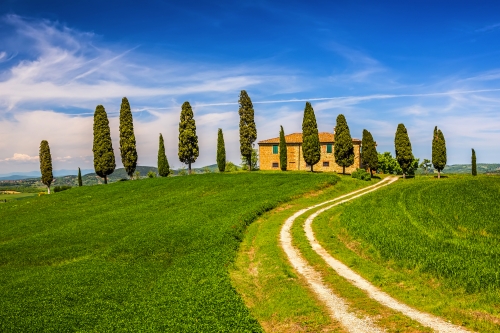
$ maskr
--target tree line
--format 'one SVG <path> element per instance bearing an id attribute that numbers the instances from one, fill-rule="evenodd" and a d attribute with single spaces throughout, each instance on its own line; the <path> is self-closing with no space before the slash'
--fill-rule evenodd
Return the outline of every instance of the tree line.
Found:
<path id="1" fill-rule="evenodd" d="M 93 132 L 93 158 L 95 173 L 107 183 L 107 177 L 114 172 L 116 165 L 107 114 L 103 105 L 97 105 L 94 115 Z M 187 101 L 182 104 L 179 124 L 178 157 L 181 162 L 188 165 L 188 173 L 191 174 L 191 166 L 196 160 L 199 155 L 199 147 L 194 116 L 190 103 Z M 128 99 L 124 97 L 121 104 L 119 117 L 120 147 L 121 161 L 129 177 L 133 178 L 138 159 L 131 108 Z M 239 116 L 240 152 L 250 171 L 255 163 L 252 163 L 254 151 L 253 146 L 257 136 L 257 131 L 254 118 L 254 110 L 252 102 L 246 91 L 242 90 L 239 97 Z M 321 153 L 318 128 L 313 108 L 310 103 L 306 102 L 303 115 L 302 130 L 303 141 L 302 148 L 303 158 L 313 172 L 313 166 L 320 161 Z M 345 175 L 345 168 L 354 164 L 354 149 L 348 125 L 344 115 L 339 113 L 336 120 L 334 144 L 334 150 L 335 162 L 342 167 Z M 413 157 L 409 136 L 404 124 L 399 124 L 396 131 L 395 142 L 396 160 L 404 178 L 415 170 L 415 162 L 419 161 Z M 379 168 L 380 159 L 376 149 L 376 144 L 370 132 L 364 128 L 362 137 L 361 152 L 362 165 L 372 173 Z M 438 179 L 446 164 L 446 145 L 443 133 L 435 126 L 432 143 L 432 163 L 438 172 Z M 48 142 L 44 139 L 40 145 L 39 157 L 42 183 L 46 185 L 50 194 L 50 186 L 53 180 L 51 155 Z M 157 164 L 159 177 L 167 177 L 171 172 L 165 150 L 164 139 L 160 132 Z M 225 171 L 226 165 L 226 156 L 223 132 L 219 127 L 218 132 L 216 161 L 219 171 Z M 287 148 L 283 126 L 280 126 L 280 167 L 282 171 L 287 171 Z M 472 174 L 477 175 L 475 152 L 472 148 Z M 78 185 L 82 186 L 81 172 L 79 167 L 78 176 Z M 429 160 L 424 160 L 423 165 L 431 164 Z"/>

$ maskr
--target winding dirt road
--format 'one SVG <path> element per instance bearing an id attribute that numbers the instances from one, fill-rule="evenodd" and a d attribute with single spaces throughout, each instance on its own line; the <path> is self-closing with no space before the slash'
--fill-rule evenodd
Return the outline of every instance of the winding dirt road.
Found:
<path id="1" fill-rule="evenodd" d="M 323 282 L 321 274 L 312 267 L 292 244 L 291 229 L 295 220 L 306 212 L 328 204 L 332 204 L 317 211 L 309 216 L 304 223 L 304 231 L 314 251 L 320 255 L 327 264 L 348 281 L 355 286 L 366 292 L 367 295 L 381 304 L 401 313 L 425 326 L 430 328 L 437 332 L 448 333 L 455 332 L 460 333 L 471 332 L 459 326 L 451 324 L 440 318 L 433 315 L 416 310 L 396 300 L 387 294 L 381 291 L 342 263 L 331 256 L 317 241 L 311 226 L 315 217 L 333 207 L 354 199 L 397 181 L 398 177 L 388 177 L 376 184 L 300 210 L 286 220 L 281 230 L 280 235 L 281 246 L 288 257 L 291 264 L 306 280 L 313 291 L 326 305 L 332 318 L 338 321 L 348 332 L 384 332 L 384 329 L 376 326 L 373 319 L 369 317 L 361 318 L 352 311 L 344 300 L 338 296 Z"/>

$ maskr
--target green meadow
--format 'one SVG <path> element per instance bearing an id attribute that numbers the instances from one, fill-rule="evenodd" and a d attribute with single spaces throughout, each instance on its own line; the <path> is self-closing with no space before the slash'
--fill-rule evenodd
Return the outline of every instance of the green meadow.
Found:
<path id="1" fill-rule="evenodd" d="M 480 332 L 500 332 L 500 220 L 500 176 L 450 176 L 439 180 L 433 177 L 418 177 L 414 179 L 402 180 L 351 202 L 334 208 L 320 215 L 313 223 L 313 229 L 320 243 L 332 254 L 388 293 L 410 305 L 446 318 L 456 324 L 464 325 Z"/>
<path id="2" fill-rule="evenodd" d="M 251 315 L 239 295 L 232 286 L 228 271 L 232 265 L 246 227 L 261 214 L 301 194 L 336 183 L 339 177 L 329 174 L 252 172 L 229 174 L 210 174 L 120 182 L 108 185 L 75 188 L 63 192 L 2 204 L 0 211 L 0 331 L 36 332 L 45 331 L 61 332 L 66 331 L 94 332 L 119 331 L 227 332 L 261 332 L 261 326 Z"/>

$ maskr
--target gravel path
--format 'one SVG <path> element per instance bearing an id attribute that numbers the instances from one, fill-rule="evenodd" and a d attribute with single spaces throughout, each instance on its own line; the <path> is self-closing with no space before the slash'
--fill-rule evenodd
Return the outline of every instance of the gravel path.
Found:
<path id="1" fill-rule="evenodd" d="M 390 179 L 387 178 L 380 182 L 367 188 L 361 189 L 325 202 L 300 210 L 286 220 L 281 229 L 280 236 L 281 245 L 288 257 L 293 267 L 297 270 L 299 274 L 303 275 L 308 283 L 319 299 L 325 303 L 330 313 L 331 317 L 340 322 L 348 332 L 362 332 L 373 333 L 384 332 L 384 330 L 377 327 L 369 317 L 359 318 L 355 313 L 350 311 L 345 301 L 334 293 L 329 287 L 324 284 L 320 273 L 310 266 L 297 249 L 293 247 L 292 243 L 291 228 L 296 218 L 308 211 L 323 205 L 343 199 L 358 193 L 364 193 L 364 191 L 374 190 L 379 187 L 389 183 Z"/>
<path id="2" fill-rule="evenodd" d="M 315 217 L 327 210 L 333 207 L 371 192 L 381 187 L 388 185 L 398 179 L 392 176 L 389 181 L 384 183 L 380 182 L 375 187 L 367 188 L 359 194 L 352 195 L 361 191 L 352 192 L 350 197 L 319 210 L 307 218 L 304 225 L 304 229 L 307 237 L 314 251 L 320 255 L 325 261 L 330 266 L 340 275 L 356 286 L 364 291 L 372 298 L 384 305 L 407 316 L 425 326 L 431 328 L 437 332 L 450 333 L 454 333 L 471 332 L 461 327 L 451 324 L 440 318 L 433 315 L 416 310 L 396 300 L 384 292 L 381 291 L 342 263 L 331 256 L 317 241 L 314 235 L 311 225 Z M 290 219 L 294 219 L 299 215 L 308 210 L 320 206 L 316 205 L 297 213 Z M 353 328 L 352 332 L 365 332 Z M 283 244 L 283 228 L 281 234 Z M 321 206 L 327 202 L 320 204 Z"/>

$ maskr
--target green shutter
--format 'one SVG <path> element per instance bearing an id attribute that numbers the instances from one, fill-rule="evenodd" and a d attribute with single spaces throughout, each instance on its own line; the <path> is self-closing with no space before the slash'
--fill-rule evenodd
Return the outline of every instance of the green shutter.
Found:
<path id="1" fill-rule="evenodd" d="M 273 154 L 278 154 L 278 145 L 273 145 Z"/>
<path id="2" fill-rule="evenodd" d="M 327 144 L 327 151 L 326 152 L 328 153 L 332 153 L 332 144 Z"/>

